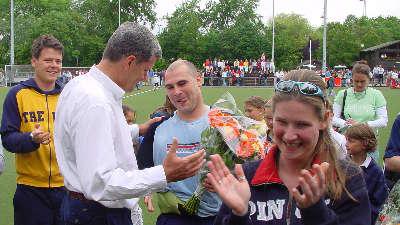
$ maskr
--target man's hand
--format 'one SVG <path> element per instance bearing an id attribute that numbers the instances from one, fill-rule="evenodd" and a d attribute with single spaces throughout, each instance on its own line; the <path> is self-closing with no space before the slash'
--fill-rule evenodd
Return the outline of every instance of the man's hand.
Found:
<path id="1" fill-rule="evenodd" d="M 166 176 L 167 182 L 173 182 L 185 179 L 194 176 L 205 162 L 205 151 L 201 150 L 191 155 L 181 158 L 176 155 L 176 151 L 178 144 L 177 138 L 174 138 L 171 146 L 163 163 L 164 171 Z"/>
<path id="2" fill-rule="evenodd" d="M 157 117 L 153 118 L 149 120 L 142 124 L 137 125 L 139 126 L 139 135 L 145 135 L 147 131 L 153 123 L 154 123 L 158 122 L 162 120 L 162 117 Z"/>
<path id="3" fill-rule="evenodd" d="M 45 145 L 50 143 L 51 139 L 50 133 L 48 132 L 43 131 L 40 126 L 41 125 L 37 123 L 36 125 L 35 123 L 35 127 L 34 130 L 30 133 L 32 133 L 32 139 L 35 143 L 39 144 L 43 144 Z"/>

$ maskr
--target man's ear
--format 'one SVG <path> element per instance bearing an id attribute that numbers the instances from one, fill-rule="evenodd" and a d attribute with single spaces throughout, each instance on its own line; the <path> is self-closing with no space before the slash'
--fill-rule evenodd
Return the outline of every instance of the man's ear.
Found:
<path id="1" fill-rule="evenodd" d="M 37 62 L 37 59 L 34 57 L 31 58 L 31 63 L 32 67 L 35 67 Z"/>
<path id="2" fill-rule="evenodd" d="M 130 66 L 131 66 L 131 65 L 136 63 L 137 57 L 134 55 L 130 55 L 125 58 L 126 62 L 127 65 Z"/>

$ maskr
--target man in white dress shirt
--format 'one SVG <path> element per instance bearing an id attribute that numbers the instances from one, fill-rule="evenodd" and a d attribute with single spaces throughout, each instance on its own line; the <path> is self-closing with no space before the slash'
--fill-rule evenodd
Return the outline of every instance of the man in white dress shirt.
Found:
<path id="1" fill-rule="evenodd" d="M 161 55 L 161 50 L 158 42 L 148 29 L 143 26 L 130 22 L 126 22 L 121 25 L 110 38 L 104 51 L 102 59 L 98 65 L 94 65 L 86 75 L 75 78 L 68 83 L 59 98 L 56 111 L 55 134 L 56 156 L 68 193 L 62 204 L 61 214 L 65 224 L 128 225 L 132 224 L 129 209 L 134 208 L 138 202 L 137 198 L 158 190 L 166 189 L 167 183 L 184 179 L 195 175 L 204 161 L 204 151 L 185 157 L 180 158 L 176 156 L 177 141 L 175 140 L 172 147 L 162 165 L 142 170 L 138 170 L 136 159 L 132 147 L 132 138 L 146 131 L 151 122 L 129 128 L 122 111 L 122 98 L 127 91 L 132 91 L 137 82 L 144 81 L 147 77 L 147 73 Z"/>

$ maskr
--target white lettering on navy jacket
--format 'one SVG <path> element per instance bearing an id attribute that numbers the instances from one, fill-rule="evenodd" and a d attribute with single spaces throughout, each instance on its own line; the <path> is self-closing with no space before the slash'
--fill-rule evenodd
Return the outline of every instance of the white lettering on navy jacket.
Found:
<path id="1" fill-rule="evenodd" d="M 166 188 L 167 183 L 162 165 L 138 171 L 137 163 L 132 146 L 132 136 L 138 136 L 138 127 L 128 127 L 122 111 L 122 98 L 125 92 L 107 76 L 94 65 L 87 74 L 75 78 L 68 83 L 59 97 L 56 113 L 55 130 L 54 135 L 57 161 L 64 178 L 65 186 L 68 190 L 83 193 L 87 199 L 97 201 L 109 208 L 133 208 L 138 202 L 138 197 Z"/>

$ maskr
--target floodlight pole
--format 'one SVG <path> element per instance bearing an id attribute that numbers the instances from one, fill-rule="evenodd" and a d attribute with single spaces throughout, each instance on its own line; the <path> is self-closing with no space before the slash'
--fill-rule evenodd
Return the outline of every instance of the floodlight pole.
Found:
<path id="1" fill-rule="evenodd" d="M 312 52 L 312 41 L 310 37 L 309 43 L 310 47 L 309 48 L 309 58 L 310 62 L 309 60 L 310 69 L 311 69 L 312 61 L 312 54 L 311 56 Z"/>
<path id="2" fill-rule="evenodd" d="M 10 65 L 14 65 L 14 2 L 15 1 L 11 0 L 10 9 L 10 26 L 11 30 L 10 39 Z"/>
<path id="3" fill-rule="evenodd" d="M 327 0 L 324 0 L 324 10 L 323 27 L 323 61 L 322 70 L 322 74 L 325 74 L 327 69 L 327 59 L 326 61 L 327 53 L 327 18 Z"/>
<path id="4" fill-rule="evenodd" d="M 118 8 L 119 6 L 118 11 L 119 25 L 120 27 L 121 21 L 121 0 L 119 0 L 118 3 Z"/>
<path id="5" fill-rule="evenodd" d="M 366 0 L 363 0 L 364 5 L 363 16 L 367 17 L 366 4 Z"/>
<path id="6" fill-rule="evenodd" d="M 275 55 L 274 57 L 275 49 L 275 18 L 274 20 L 275 12 L 275 0 L 272 0 L 273 5 L 272 8 L 272 40 L 272 54 L 271 58 L 272 68 L 274 79 L 274 86 L 276 85 L 275 68 Z"/>

